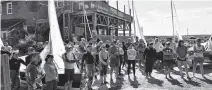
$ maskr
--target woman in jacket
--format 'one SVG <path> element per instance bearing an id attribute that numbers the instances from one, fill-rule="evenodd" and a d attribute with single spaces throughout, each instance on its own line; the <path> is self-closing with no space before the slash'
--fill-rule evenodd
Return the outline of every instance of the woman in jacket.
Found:
<path id="1" fill-rule="evenodd" d="M 56 67 L 54 63 L 53 62 L 54 57 L 52 55 L 48 55 L 45 60 L 47 62 L 44 64 L 44 68 L 46 76 L 45 79 L 47 90 L 57 90 L 58 75 L 58 72 Z"/>

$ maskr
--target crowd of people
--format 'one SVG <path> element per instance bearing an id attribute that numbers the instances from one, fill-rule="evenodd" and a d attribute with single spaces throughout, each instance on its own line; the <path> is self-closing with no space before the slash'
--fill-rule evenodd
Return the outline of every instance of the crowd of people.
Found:
<path id="1" fill-rule="evenodd" d="M 105 78 L 108 76 L 108 72 L 110 76 L 110 83 L 112 83 L 116 80 L 121 79 L 119 78 L 125 74 L 121 70 L 127 69 L 128 78 L 130 78 L 132 68 L 134 79 L 137 73 L 135 69 L 137 63 L 139 69 L 145 71 L 147 79 L 152 77 L 152 72 L 154 68 L 164 70 L 165 78 L 171 77 L 171 71 L 174 71 L 173 67 L 176 65 L 179 69 L 181 77 L 184 78 L 182 66 L 184 66 L 187 78 L 190 78 L 188 71 L 187 62 L 188 48 L 184 45 L 184 41 L 180 40 L 177 44 L 170 38 L 167 39 L 163 45 L 158 38 L 154 38 L 156 39 L 145 44 L 142 39 L 136 42 L 132 42 L 132 40 L 128 38 L 127 42 L 122 42 L 118 40 L 114 39 L 110 41 L 108 40 L 104 42 L 98 39 L 94 40 L 87 41 L 83 39 L 79 41 L 64 43 L 66 52 L 62 56 L 64 64 L 65 80 L 65 86 L 66 90 L 71 90 L 72 85 L 74 76 L 75 69 L 78 68 L 81 72 L 85 74 L 85 78 L 88 79 L 87 88 L 90 90 L 93 82 L 97 80 L 97 76 L 100 75 L 100 79 L 101 85 L 107 84 L 108 80 Z M 17 50 L 13 50 L 6 42 L 1 52 L 3 53 L 9 54 L 11 58 L 9 61 L 10 67 L 11 83 L 12 81 L 11 87 L 13 90 L 17 90 L 20 86 L 20 64 L 26 65 L 26 80 L 28 84 L 28 90 L 37 90 L 42 89 L 42 80 L 45 76 L 45 81 L 47 90 L 57 90 L 57 85 L 59 78 L 57 67 L 54 61 L 54 56 L 50 54 L 45 58 L 44 68 L 40 68 L 42 61 L 39 54 L 43 49 L 48 42 L 43 46 L 42 43 L 38 43 L 37 48 L 29 47 L 28 51 L 28 55 L 25 59 L 25 61 L 19 58 L 18 59 L 19 54 Z M 195 78 L 196 68 L 199 63 L 202 76 L 204 78 L 204 66 L 203 68 L 204 56 L 203 54 L 205 50 L 201 43 L 201 39 L 197 39 L 194 45 L 193 73 L 193 75 Z M 112 78 L 113 74 L 115 74 L 115 78 Z M 74 66 L 77 65 L 77 67 Z"/>

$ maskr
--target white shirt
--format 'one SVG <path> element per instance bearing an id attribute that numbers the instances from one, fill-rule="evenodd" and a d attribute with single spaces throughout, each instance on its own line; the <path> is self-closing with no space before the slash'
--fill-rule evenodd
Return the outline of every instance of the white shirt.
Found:
<path id="1" fill-rule="evenodd" d="M 64 61 L 65 68 L 68 69 L 74 69 L 74 64 L 76 63 L 71 63 Z M 74 55 L 73 51 L 71 51 L 67 53 L 67 59 L 70 60 L 74 60 L 75 58 L 74 59 Z M 65 57 L 64 58 L 65 60 Z"/>
<path id="2" fill-rule="evenodd" d="M 153 47 L 157 50 L 155 51 L 158 52 L 162 51 L 164 47 L 163 47 L 162 43 L 158 42 L 159 43 L 154 43 Z"/>
<path id="3" fill-rule="evenodd" d="M 120 55 L 124 55 L 124 52 L 122 48 L 120 47 L 118 48 L 119 52 Z"/>
<path id="4" fill-rule="evenodd" d="M 135 60 L 136 59 L 136 55 L 137 55 L 136 51 L 133 47 L 133 49 L 129 49 L 127 50 L 128 60 Z"/>

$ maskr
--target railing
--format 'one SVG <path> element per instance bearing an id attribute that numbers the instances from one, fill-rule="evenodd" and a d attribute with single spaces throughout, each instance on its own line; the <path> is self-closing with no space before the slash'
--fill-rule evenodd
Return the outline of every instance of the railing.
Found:
<path id="1" fill-rule="evenodd" d="M 108 5 L 107 3 L 99 1 L 84 1 L 84 5 L 83 2 L 77 1 L 73 1 L 73 12 L 82 11 L 83 9 L 83 4 L 85 8 L 85 10 L 92 10 L 96 11 L 95 10 L 99 12 L 105 13 L 113 16 L 116 16 L 122 19 L 129 21 L 131 21 L 131 18 L 133 18 L 129 15 L 125 13 L 120 11 L 121 10 L 118 10 L 115 8 Z M 71 4 L 66 4 L 64 8 L 64 10 L 70 10 L 71 8 Z"/>

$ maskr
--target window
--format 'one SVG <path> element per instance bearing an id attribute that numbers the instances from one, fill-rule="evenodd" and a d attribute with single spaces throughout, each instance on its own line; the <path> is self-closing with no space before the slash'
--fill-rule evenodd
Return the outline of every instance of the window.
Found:
<path id="1" fill-rule="evenodd" d="M 65 22 L 64 26 L 67 27 L 68 27 L 68 22 L 69 18 L 68 20 L 68 14 L 64 14 L 65 18 Z"/>
<path id="2" fill-rule="evenodd" d="M 12 14 L 12 2 L 8 2 L 10 3 L 7 3 L 7 14 Z"/>
<path id="3" fill-rule="evenodd" d="M 55 6 L 58 7 L 63 7 L 64 5 L 64 1 L 62 0 L 56 0 L 56 2 Z"/>
<path id="4" fill-rule="evenodd" d="M 3 37 L 5 40 L 6 36 L 6 33 L 3 33 Z"/>

